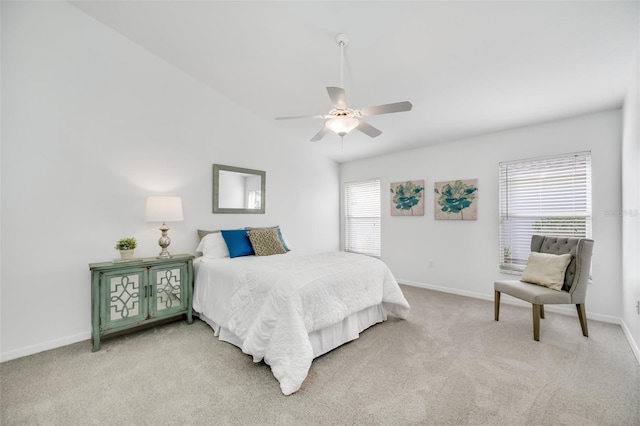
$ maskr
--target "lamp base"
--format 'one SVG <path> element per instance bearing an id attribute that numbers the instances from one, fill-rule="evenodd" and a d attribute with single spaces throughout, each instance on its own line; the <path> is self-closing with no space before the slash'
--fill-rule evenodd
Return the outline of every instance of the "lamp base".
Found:
<path id="1" fill-rule="evenodd" d="M 162 235 L 158 241 L 159 244 L 162 250 L 156 258 L 163 259 L 172 258 L 173 256 L 168 252 L 167 248 L 171 242 L 170 238 L 167 235 L 167 231 L 170 229 L 163 221 L 163 225 L 158 229 L 162 231 Z"/>

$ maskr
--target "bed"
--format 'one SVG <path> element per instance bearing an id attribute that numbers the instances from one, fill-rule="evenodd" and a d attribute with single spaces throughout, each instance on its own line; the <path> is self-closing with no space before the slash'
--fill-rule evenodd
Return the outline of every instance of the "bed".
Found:
<path id="1" fill-rule="evenodd" d="M 410 308 L 397 282 L 386 265 L 378 259 L 353 253 L 335 252 L 301 254 L 291 251 L 266 256 L 250 255 L 227 257 L 219 246 L 219 255 L 215 256 L 205 253 L 194 261 L 195 276 L 193 306 L 195 312 L 211 327 L 218 338 L 234 345 L 253 357 L 254 362 L 263 361 L 269 365 L 284 394 L 289 395 L 300 389 L 314 358 L 358 337 L 359 333 L 370 326 L 385 321 L 389 312 L 403 319 L 407 318 Z M 219 235 L 206 238 L 220 240 Z"/>

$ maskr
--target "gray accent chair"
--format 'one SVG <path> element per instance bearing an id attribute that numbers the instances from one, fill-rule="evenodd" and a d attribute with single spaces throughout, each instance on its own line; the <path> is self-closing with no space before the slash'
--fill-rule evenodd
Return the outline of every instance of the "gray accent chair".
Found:
<path id="1" fill-rule="evenodd" d="M 500 295 L 504 293 L 532 304 L 533 322 L 533 336 L 535 341 L 539 341 L 540 318 L 544 318 L 544 304 L 575 304 L 584 337 L 588 337 L 588 331 L 585 304 L 587 285 L 589 277 L 594 240 L 579 238 L 567 238 L 533 235 L 531 243 L 531 252 L 561 254 L 572 253 L 572 258 L 566 270 L 564 284 L 561 291 L 550 289 L 546 287 L 515 280 L 494 281 L 494 306 L 495 320 L 499 321 Z"/>

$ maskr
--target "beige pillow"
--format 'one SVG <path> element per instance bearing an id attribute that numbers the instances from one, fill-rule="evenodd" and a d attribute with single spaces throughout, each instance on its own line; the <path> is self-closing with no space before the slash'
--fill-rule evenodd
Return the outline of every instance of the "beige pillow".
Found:
<path id="1" fill-rule="evenodd" d="M 247 235 L 250 241 L 256 256 L 265 256 L 277 254 L 284 254 L 286 251 L 281 242 L 277 229 L 273 228 L 271 229 L 255 229 L 247 231 Z"/>
<path id="2" fill-rule="evenodd" d="M 522 276 L 521 281 L 544 286 L 554 290 L 561 291 L 564 282 L 565 272 L 572 258 L 570 253 L 559 255 L 545 253 L 531 252 L 526 266 Z"/>
<path id="3" fill-rule="evenodd" d="M 205 230 L 197 229 L 198 236 L 200 241 L 207 235 L 213 233 L 220 233 L 220 230 Z"/>

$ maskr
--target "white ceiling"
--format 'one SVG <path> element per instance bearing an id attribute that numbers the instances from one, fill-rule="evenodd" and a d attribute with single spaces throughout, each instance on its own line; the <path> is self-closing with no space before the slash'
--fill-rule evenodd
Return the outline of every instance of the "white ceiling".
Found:
<path id="1" fill-rule="evenodd" d="M 308 142 L 323 125 L 318 119 L 272 121 L 301 143 L 314 144 L 320 152 L 341 162 L 620 106 L 639 50 L 639 1 L 505 1 L 321 2 L 125 1 L 98 2 L 80 1 L 72 4 L 227 97 L 233 103 L 268 121 L 278 116 L 325 114 L 331 107 L 325 87 L 340 84 L 340 50 L 335 38 L 341 32 L 351 39 L 346 49 L 344 84 L 349 106 L 353 108 L 410 100 L 413 111 L 366 118 L 367 122 L 384 132 L 374 140 L 356 130 L 345 137 L 343 147 L 338 136 L 330 133 L 320 142 Z"/>

